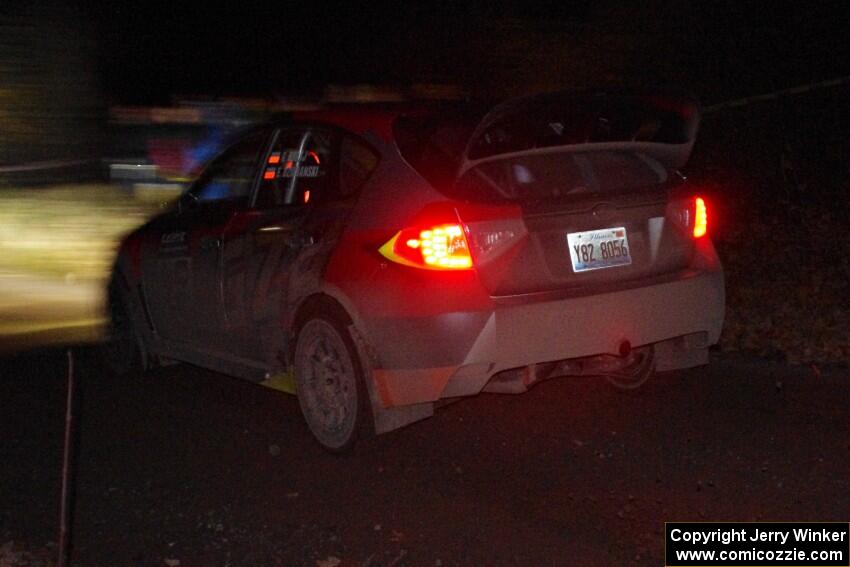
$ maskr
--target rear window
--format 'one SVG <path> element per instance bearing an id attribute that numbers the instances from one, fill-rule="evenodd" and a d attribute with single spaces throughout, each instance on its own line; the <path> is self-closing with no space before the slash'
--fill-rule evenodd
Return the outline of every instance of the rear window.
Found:
<path id="1" fill-rule="evenodd" d="M 513 156 L 503 159 L 489 160 L 468 170 L 454 186 L 454 197 L 476 201 L 491 202 L 515 201 L 519 202 L 542 201 L 586 194 L 613 194 L 654 187 L 667 181 L 668 174 L 664 167 L 655 160 L 645 155 L 622 151 L 601 151 L 583 152 L 556 151 Z"/>
<path id="2" fill-rule="evenodd" d="M 477 160 L 503 154 L 527 151 L 531 149 L 604 142 L 649 142 L 669 144 L 681 144 L 688 141 L 696 106 L 689 101 L 662 97 L 622 96 L 573 96 L 557 93 L 507 103 L 495 109 L 487 118 L 487 125 L 470 145 L 468 159 Z"/>
<path id="3" fill-rule="evenodd" d="M 340 154 L 340 187 L 339 191 L 340 197 L 345 198 L 355 194 L 368 179 L 377 166 L 378 162 L 378 156 L 373 150 L 358 140 L 350 136 L 345 136 L 342 140 Z"/>
<path id="4" fill-rule="evenodd" d="M 694 135 L 698 112 L 697 104 L 686 97 L 618 94 L 575 95 L 568 93 L 551 93 L 508 102 L 493 108 L 467 106 L 398 118 L 393 125 L 396 142 L 404 159 L 437 189 L 456 198 L 490 201 L 543 200 L 571 195 L 628 192 L 641 188 L 657 187 L 667 181 L 668 172 L 658 160 L 627 146 L 645 143 L 672 145 L 686 144 Z M 587 144 L 610 144 L 607 148 L 588 148 Z"/>

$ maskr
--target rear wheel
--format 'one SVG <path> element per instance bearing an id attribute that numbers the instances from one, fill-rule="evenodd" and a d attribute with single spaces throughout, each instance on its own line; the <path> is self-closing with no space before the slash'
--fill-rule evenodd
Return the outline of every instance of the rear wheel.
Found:
<path id="1" fill-rule="evenodd" d="M 325 313 L 310 317 L 300 327 L 297 334 L 294 359 L 297 395 L 301 409 L 309 428 L 318 441 L 327 449 L 334 452 L 340 452 L 350 448 L 359 436 L 369 429 L 369 402 L 356 349 L 344 322 L 340 318 Z"/>

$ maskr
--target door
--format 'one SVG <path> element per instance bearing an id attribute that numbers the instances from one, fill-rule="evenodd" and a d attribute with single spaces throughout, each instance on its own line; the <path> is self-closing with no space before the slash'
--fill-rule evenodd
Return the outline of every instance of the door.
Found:
<path id="1" fill-rule="evenodd" d="M 345 220 L 354 205 L 358 191 L 377 163 L 377 155 L 363 143 L 344 132 L 324 127 L 294 126 L 277 131 L 266 155 L 251 207 L 233 217 L 225 232 L 223 242 L 223 285 L 224 317 L 230 344 L 239 347 L 241 355 L 277 368 L 285 364 L 289 334 L 287 327 L 292 309 L 300 299 L 320 289 L 325 267 L 343 229 Z"/>
<path id="2" fill-rule="evenodd" d="M 259 131 L 248 135 L 230 147 L 210 164 L 181 200 L 177 211 L 164 222 L 160 231 L 158 249 L 151 259 L 145 280 L 145 293 L 157 334 L 168 341 L 186 344 L 205 350 L 219 350 L 223 344 L 221 333 L 223 329 L 221 271 L 222 235 L 233 215 L 247 207 L 257 176 L 260 157 L 266 147 L 267 133 Z"/>
<path id="3" fill-rule="evenodd" d="M 281 346 L 280 325 L 281 307 L 284 303 L 291 269 L 298 257 L 317 242 L 319 236 L 308 229 L 307 219 L 332 176 L 334 167 L 333 152 L 334 136 L 327 130 L 293 127 L 277 131 L 263 165 L 252 205 L 232 216 L 223 235 L 223 261 L 222 265 L 223 303 L 222 315 L 229 343 L 240 357 L 273 362 Z"/>

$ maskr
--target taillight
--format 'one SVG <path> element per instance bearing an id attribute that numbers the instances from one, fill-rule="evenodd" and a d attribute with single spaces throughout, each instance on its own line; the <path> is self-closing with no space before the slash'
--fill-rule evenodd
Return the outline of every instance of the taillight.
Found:
<path id="1" fill-rule="evenodd" d="M 425 207 L 409 221 L 408 227 L 398 232 L 378 250 L 382 255 L 393 262 L 414 267 L 435 270 L 468 270 L 474 268 L 482 268 L 494 261 L 505 256 L 527 233 L 522 218 L 522 212 L 518 205 L 489 205 L 446 201 L 431 203 Z"/>
<path id="2" fill-rule="evenodd" d="M 685 199 L 677 199 L 671 202 L 668 208 L 668 217 L 686 233 L 694 238 L 701 238 L 707 234 L 708 222 L 707 206 L 703 198 L 699 197 L 693 197 Z"/>
<path id="3" fill-rule="evenodd" d="M 696 197 L 694 201 L 695 211 L 693 229 L 693 237 L 698 238 L 704 236 L 707 232 L 708 219 L 707 218 L 707 208 L 704 200 L 700 197 Z"/>
<path id="4" fill-rule="evenodd" d="M 436 270 L 462 270 L 472 268 L 473 264 L 464 226 L 457 223 L 449 223 L 401 230 L 379 249 L 380 253 L 389 260 L 408 266 Z"/>

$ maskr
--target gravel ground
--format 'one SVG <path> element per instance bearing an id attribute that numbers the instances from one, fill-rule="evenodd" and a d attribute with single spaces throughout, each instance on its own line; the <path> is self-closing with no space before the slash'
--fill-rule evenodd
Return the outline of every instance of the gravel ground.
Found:
<path id="1" fill-rule="evenodd" d="M 351 455 L 335 456 L 323 452 L 310 438 L 292 397 L 182 364 L 156 371 L 141 382 L 118 382 L 99 373 L 82 352 L 80 364 L 81 399 L 73 559 L 75 565 L 244 565 L 377 566 L 424 565 L 658 565 L 663 563 L 663 522 L 693 520 L 846 521 L 850 503 L 850 398 L 847 369 L 788 366 L 740 355 L 718 355 L 709 367 L 661 375 L 636 392 L 621 392 L 594 378 L 551 380 L 520 396 L 483 395 L 441 409 L 434 418 L 359 444 Z M 61 352 L 48 351 L 1 361 L 0 384 L 0 549 L 27 551 L 34 557 L 48 556 L 56 536 L 64 395 L 64 358 Z"/>

